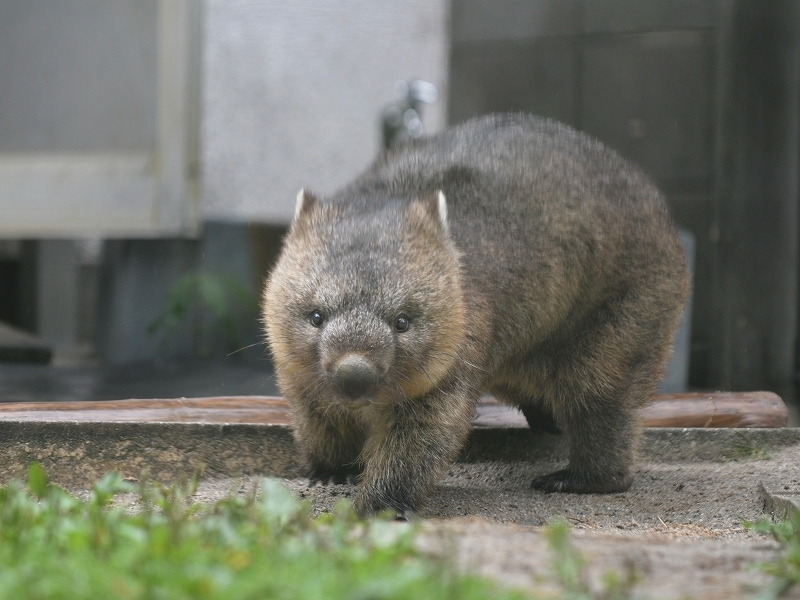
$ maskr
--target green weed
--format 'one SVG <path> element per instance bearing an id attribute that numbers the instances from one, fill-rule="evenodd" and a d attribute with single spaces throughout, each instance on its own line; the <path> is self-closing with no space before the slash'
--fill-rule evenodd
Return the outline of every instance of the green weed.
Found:
<path id="1" fill-rule="evenodd" d="M 739 439 L 733 446 L 729 458 L 736 461 L 745 460 L 767 460 L 771 459 L 766 444 L 754 442 L 749 436 L 739 431 L 734 431 Z"/>
<path id="2" fill-rule="evenodd" d="M 569 535 L 569 526 L 562 520 L 551 523 L 544 532 L 549 545 L 554 556 L 553 567 L 558 582 L 562 588 L 559 598 L 570 600 L 626 600 L 632 597 L 634 586 L 640 581 L 640 577 L 633 565 L 629 566 L 625 574 L 621 576 L 617 571 L 610 570 L 604 573 L 601 589 L 593 591 L 589 585 L 586 570 L 586 560 L 572 544 Z"/>
<path id="3" fill-rule="evenodd" d="M 528 597 L 523 592 L 505 589 L 486 579 L 460 573 L 448 560 L 417 551 L 418 525 L 393 522 L 389 515 L 364 521 L 358 518 L 347 501 L 340 501 L 333 513 L 312 519 L 308 504 L 300 501 L 276 480 L 268 479 L 245 495 L 230 495 L 212 505 L 192 501 L 201 472 L 185 483 L 166 486 L 143 479 L 137 487 L 111 472 L 93 485 L 87 500 L 81 500 L 51 483 L 42 467 L 36 462 L 29 467 L 27 485 L 15 480 L 0 489 L 0 599 L 189 599 L 230 600 L 264 598 L 315 600 L 333 598 L 364 600 L 395 599 L 520 599 Z M 544 529 L 554 557 L 553 566 L 559 591 L 555 597 L 576 600 L 619 600 L 630 598 L 638 578 L 632 567 L 624 577 L 613 571 L 606 574 L 599 591 L 589 588 L 585 559 L 571 544 L 568 525 L 560 521 Z"/>
<path id="4" fill-rule="evenodd" d="M 238 350 L 242 345 L 242 321 L 251 321 L 257 310 L 256 301 L 252 293 L 233 277 L 197 270 L 183 275 L 171 286 L 160 315 L 148 327 L 149 334 L 162 334 L 162 345 L 167 346 L 175 341 L 182 332 L 188 334 L 193 352 L 200 357 L 208 357 L 213 354 L 215 345 L 219 342 L 228 347 L 229 351 Z"/>
<path id="5" fill-rule="evenodd" d="M 782 549 L 779 559 L 771 563 L 760 563 L 758 568 L 773 576 L 773 582 L 758 597 L 764 599 L 776 599 L 793 586 L 800 586 L 800 512 L 796 511 L 786 519 L 774 523 L 769 517 L 757 522 L 743 522 L 744 527 L 760 533 L 769 535 L 781 545 Z"/>
<path id="6" fill-rule="evenodd" d="M 86 502 L 51 484 L 42 468 L 35 463 L 29 468 L 27 486 L 16 480 L 0 489 L 0 599 L 222 599 L 269 598 L 310 600 L 336 598 L 364 599 L 435 599 L 524 598 L 520 592 L 507 591 L 486 580 L 458 573 L 442 560 L 418 552 L 414 546 L 415 526 L 382 519 L 359 520 L 346 503 L 338 505 L 334 514 L 312 520 L 308 507 L 275 480 L 265 479 L 259 488 L 244 496 L 230 496 L 212 505 L 189 501 L 198 479 L 171 488 L 147 482 L 135 487 L 116 474 L 108 474 L 94 485 Z M 120 494 L 132 494 L 136 507 L 127 510 L 113 499 Z"/>

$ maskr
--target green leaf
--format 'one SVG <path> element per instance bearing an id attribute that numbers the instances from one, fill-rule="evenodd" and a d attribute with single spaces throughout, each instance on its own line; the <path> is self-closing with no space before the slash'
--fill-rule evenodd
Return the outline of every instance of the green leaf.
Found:
<path id="1" fill-rule="evenodd" d="M 768 518 L 763 519 L 757 522 L 743 522 L 744 527 L 760 533 L 772 536 L 782 547 L 782 553 L 775 562 L 760 564 L 761 570 L 774 576 L 772 583 L 760 593 L 759 598 L 777 598 L 788 588 L 792 586 L 800 586 L 800 512 L 795 511 L 789 518 L 775 522 Z"/>
<path id="2" fill-rule="evenodd" d="M 237 349 L 241 344 L 241 325 L 244 320 L 253 320 L 257 311 L 257 303 L 254 295 L 234 277 L 197 270 L 182 275 L 169 290 L 160 315 L 146 327 L 149 334 L 163 333 L 162 343 L 166 344 L 174 340 L 181 334 L 190 336 L 192 346 L 197 354 L 204 356 L 212 355 L 215 340 L 225 340 L 230 348 Z"/>
<path id="3" fill-rule="evenodd" d="M 115 495 L 122 493 L 132 493 L 136 491 L 136 487 L 125 481 L 119 473 L 113 472 L 109 472 L 102 479 L 94 484 L 90 496 L 90 504 L 100 508 L 106 506 Z"/>
<path id="4" fill-rule="evenodd" d="M 27 476 L 28 488 L 32 494 L 41 499 L 47 494 L 49 483 L 48 476 L 39 462 L 34 462 L 29 465 Z"/>
<path id="5" fill-rule="evenodd" d="M 274 526 L 278 528 L 283 528 L 292 520 L 307 509 L 305 505 L 294 497 L 292 493 L 276 479 L 272 478 L 265 478 L 261 487 L 260 505 L 262 510 L 268 521 Z"/>

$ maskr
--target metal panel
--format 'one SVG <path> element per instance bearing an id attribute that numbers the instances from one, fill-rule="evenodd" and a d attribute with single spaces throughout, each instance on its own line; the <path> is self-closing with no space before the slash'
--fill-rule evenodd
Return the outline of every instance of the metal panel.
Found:
<path id="1" fill-rule="evenodd" d="M 549 117 L 571 124 L 576 125 L 578 99 L 576 69 L 577 41 L 568 37 L 553 37 L 527 41 L 501 41 L 461 43 L 454 45 L 451 58 L 451 82 L 449 115 L 451 123 L 460 122 L 474 116 L 491 112 L 522 111 Z"/>
<path id="2" fill-rule="evenodd" d="M 578 0 L 496 0 L 489 2 L 482 0 L 454 0 L 452 4 L 452 38 L 454 43 L 496 40 L 523 40 L 556 35 L 573 35 L 580 32 L 580 23 L 581 7 Z"/>
<path id="3" fill-rule="evenodd" d="M 708 191 L 712 184 L 712 116 L 714 57 L 714 33 L 701 31 L 678 31 L 591 38 L 585 42 L 583 63 L 584 81 L 582 119 L 583 128 L 639 164 L 660 183 L 666 191 L 683 193 Z"/>
<path id="4" fill-rule="evenodd" d="M 584 0 L 584 32 L 595 33 L 661 31 L 715 27 L 718 23 L 718 0 Z"/>
<path id="5" fill-rule="evenodd" d="M 142 151 L 153 147 L 156 141 L 157 33 L 157 0 L 0 0 L 0 152 L 75 152 Z"/>
<path id="6" fill-rule="evenodd" d="M 107 235 L 121 235 L 146 234 L 152 227 L 152 207 L 154 196 L 154 181 L 151 155 L 146 153 L 112 154 L 53 154 L 31 153 L 14 155 L 0 154 L 0 237 L 57 237 L 76 232 L 102 232 Z"/>

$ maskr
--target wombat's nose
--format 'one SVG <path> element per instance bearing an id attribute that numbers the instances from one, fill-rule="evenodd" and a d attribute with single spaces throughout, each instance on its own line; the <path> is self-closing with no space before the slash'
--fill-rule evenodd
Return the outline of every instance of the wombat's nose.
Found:
<path id="1" fill-rule="evenodd" d="M 357 399 L 365 394 L 378 383 L 378 375 L 376 369 L 368 360 L 356 355 L 349 355 L 342 360 L 337 367 L 334 374 L 334 378 L 337 385 L 346 395 L 353 399 Z"/>

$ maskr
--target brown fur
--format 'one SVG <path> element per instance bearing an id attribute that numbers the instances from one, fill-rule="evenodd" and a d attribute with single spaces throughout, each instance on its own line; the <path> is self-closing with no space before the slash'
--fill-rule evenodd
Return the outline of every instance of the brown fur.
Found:
<path id="1" fill-rule="evenodd" d="M 474 120 L 439 135 L 392 149 L 351 185 L 323 202 L 305 193 L 278 263 L 264 293 L 264 320 L 280 386 L 295 411 L 296 436 L 312 476 L 323 479 L 359 474 L 358 510 L 365 513 L 388 507 L 401 511 L 416 510 L 464 443 L 478 396 L 485 390 L 522 409 L 532 428 L 564 431 L 569 438 L 570 452 L 567 469 L 534 480 L 533 487 L 546 491 L 613 492 L 629 488 L 637 428 L 636 409 L 649 400 L 662 373 L 687 292 L 688 280 L 682 248 L 660 193 L 640 171 L 601 144 L 559 123 L 520 115 L 500 115 Z M 365 394 L 347 387 L 354 382 L 345 365 L 357 364 L 355 384 L 371 385 Z M 398 317 L 408 317 L 408 330 L 397 330 Z M 310 323 L 316 310 L 322 324 Z"/>

